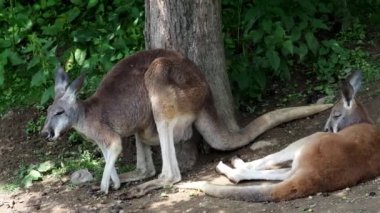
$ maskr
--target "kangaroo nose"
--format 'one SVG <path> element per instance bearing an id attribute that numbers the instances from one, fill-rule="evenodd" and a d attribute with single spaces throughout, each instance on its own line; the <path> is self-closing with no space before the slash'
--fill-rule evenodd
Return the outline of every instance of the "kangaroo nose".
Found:
<path id="1" fill-rule="evenodd" d="M 40 136 L 43 138 L 48 138 L 49 134 L 47 131 L 44 131 L 40 133 Z"/>
<path id="2" fill-rule="evenodd" d="M 54 132 L 50 130 L 46 130 L 48 131 L 42 131 L 40 134 L 41 137 L 46 139 L 50 139 L 50 138 L 54 137 Z"/>

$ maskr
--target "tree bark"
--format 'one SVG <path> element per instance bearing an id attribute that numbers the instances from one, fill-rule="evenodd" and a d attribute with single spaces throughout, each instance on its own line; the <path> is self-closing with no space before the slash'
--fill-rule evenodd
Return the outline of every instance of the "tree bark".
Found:
<path id="1" fill-rule="evenodd" d="M 238 130 L 238 126 L 235 120 L 233 102 L 230 86 L 226 70 L 224 50 L 221 27 L 221 0 L 145 0 L 145 37 L 146 49 L 164 48 L 165 49 L 175 50 L 185 55 L 198 65 L 198 66 L 205 75 L 208 82 L 211 88 L 218 114 L 222 119 L 230 130 Z"/>

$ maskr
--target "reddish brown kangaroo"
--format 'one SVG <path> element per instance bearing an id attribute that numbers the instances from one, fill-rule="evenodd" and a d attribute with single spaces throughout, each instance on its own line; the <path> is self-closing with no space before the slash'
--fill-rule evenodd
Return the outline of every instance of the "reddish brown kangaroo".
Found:
<path id="1" fill-rule="evenodd" d="M 258 202 L 263 201 L 277 201 L 288 200 L 307 196 L 320 192 L 328 192 L 352 186 L 380 175 L 380 131 L 373 123 L 362 104 L 354 98 L 360 86 L 362 77 L 361 73 L 357 71 L 348 77 L 342 87 L 342 98 L 333 108 L 325 128 L 334 133 L 319 132 L 299 140 L 291 144 L 283 150 L 255 161 L 245 163 L 241 159 L 233 158 L 232 165 L 236 168 L 232 168 L 220 162 L 216 170 L 225 175 L 234 182 L 258 179 L 263 180 L 281 180 L 279 183 L 267 185 L 243 186 L 232 186 L 214 185 L 203 181 L 190 183 L 184 183 L 177 186 L 181 188 L 197 188 L 212 196 Z M 287 161 L 292 161 L 291 168 L 270 169 L 274 166 Z"/>
<path id="2" fill-rule="evenodd" d="M 280 123 L 314 114 L 332 106 L 324 105 L 284 109 L 269 113 L 253 121 L 246 127 L 236 132 L 230 132 L 217 116 L 209 87 L 202 73 L 193 62 L 176 52 L 163 50 L 152 50 L 141 52 L 126 58 L 117 63 L 104 78 L 94 95 L 83 101 L 77 99 L 76 95 L 82 85 L 83 77 L 79 77 L 69 85 L 68 76 L 61 67 L 57 70 L 55 81 L 55 100 L 48 109 L 48 114 L 41 135 L 49 139 L 57 139 L 62 132 L 72 127 L 100 146 L 106 162 L 101 183 L 101 191 L 108 193 L 111 179 L 115 189 L 120 188 L 120 183 L 148 178 L 156 174 L 152 159 L 150 147 L 154 145 L 160 145 L 162 153 L 162 171 L 158 178 L 147 182 L 129 190 L 128 197 L 134 197 L 141 196 L 153 189 L 179 182 L 181 178 L 175 151 L 174 143 L 191 138 L 193 124 L 205 139 L 213 148 L 221 150 L 229 150 L 238 148 L 247 144 L 263 132 Z M 134 134 L 136 139 L 137 155 L 136 171 L 124 174 L 120 180 L 114 165 L 117 158 L 121 151 L 121 138 Z"/>

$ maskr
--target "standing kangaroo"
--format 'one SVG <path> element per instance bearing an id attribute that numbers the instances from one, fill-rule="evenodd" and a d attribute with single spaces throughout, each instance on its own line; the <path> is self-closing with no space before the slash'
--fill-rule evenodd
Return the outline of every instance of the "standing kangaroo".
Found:
<path id="1" fill-rule="evenodd" d="M 366 180 L 372 179 L 380 175 L 380 131 L 373 123 L 362 104 L 354 98 L 360 86 L 362 77 L 361 73 L 357 71 L 348 77 L 342 87 L 342 99 L 335 104 L 325 126 L 326 130 L 334 132 L 319 132 L 298 140 L 279 152 L 267 156 L 261 159 L 246 163 L 238 158 L 231 159 L 234 169 L 220 162 L 217 167 L 217 171 L 225 175 L 232 181 L 236 183 L 242 180 L 279 180 L 279 183 L 267 185 L 243 186 L 232 186 L 214 185 L 203 181 L 179 184 L 179 188 L 197 188 L 212 196 L 258 202 L 263 201 L 277 201 L 288 200 L 307 196 L 320 192 L 328 192 L 352 186 Z M 270 169 L 274 166 L 292 160 L 291 168 Z"/>
<path id="2" fill-rule="evenodd" d="M 77 100 L 76 95 L 82 85 L 84 77 L 82 76 L 75 80 L 69 85 L 68 76 L 61 67 L 57 70 L 55 80 L 55 99 L 48 109 L 47 118 L 41 134 L 45 138 L 53 140 L 58 138 L 63 131 L 72 127 L 79 132 L 96 143 L 102 151 L 106 162 L 101 182 L 101 191 L 108 193 L 111 179 L 116 190 L 122 182 L 134 181 L 154 176 L 156 172 L 152 161 L 151 150 L 151 145 L 160 145 L 162 154 L 162 171 L 158 178 L 144 183 L 129 190 L 128 197 L 135 197 L 141 196 L 154 189 L 179 182 L 181 178 L 175 151 L 174 143 L 191 138 L 193 124 L 203 137 L 213 148 L 221 150 L 231 150 L 244 146 L 265 131 L 280 123 L 314 114 L 331 107 L 331 105 L 323 105 L 276 110 L 263 116 L 250 123 L 247 127 L 236 132 L 230 132 L 217 116 L 209 87 L 202 73 L 193 62 L 176 52 L 164 50 L 151 50 L 137 53 L 120 61 L 105 76 L 96 92 L 85 101 Z M 121 138 L 134 134 L 136 139 L 137 159 L 136 170 L 122 175 L 121 181 L 115 169 L 115 162 L 122 149 Z"/>

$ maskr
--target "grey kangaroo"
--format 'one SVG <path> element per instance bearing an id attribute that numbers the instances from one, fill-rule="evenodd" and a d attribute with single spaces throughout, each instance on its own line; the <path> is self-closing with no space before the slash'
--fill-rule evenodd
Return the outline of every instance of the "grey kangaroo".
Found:
<path id="1" fill-rule="evenodd" d="M 357 71 L 348 77 L 342 87 L 342 97 L 333 108 L 325 126 L 326 130 L 331 132 L 319 132 L 298 140 L 279 152 L 251 162 L 245 162 L 238 158 L 233 158 L 231 163 L 236 168 L 231 168 L 220 161 L 217 167 L 217 171 L 225 175 L 232 181 L 236 183 L 242 180 L 277 180 L 282 182 L 274 184 L 250 186 L 226 186 L 210 184 L 204 181 L 179 184 L 179 188 L 193 188 L 200 189 L 213 196 L 259 202 L 264 201 L 275 201 L 288 200 L 306 196 L 321 192 L 327 192 L 353 186 L 360 182 L 374 178 L 380 175 L 380 131 L 373 123 L 366 110 L 361 103 L 356 100 L 355 96 L 361 84 L 362 74 Z M 291 168 L 273 168 L 277 165 L 292 160 Z"/>
<path id="2" fill-rule="evenodd" d="M 151 155 L 151 146 L 160 145 L 162 153 L 162 170 L 158 178 L 134 187 L 127 192 L 127 197 L 136 197 L 145 195 L 148 191 L 179 182 L 181 178 L 175 151 L 174 143 L 191 138 L 193 124 L 207 142 L 214 148 L 220 150 L 231 150 L 244 146 L 265 131 L 280 123 L 307 116 L 325 110 L 333 105 L 318 105 L 277 110 L 264 115 L 249 124 L 245 128 L 235 132 L 230 132 L 220 120 L 217 115 L 209 87 L 202 73 L 193 62 L 176 52 L 164 50 L 143 51 L 119 61 L 104 77 L 95 94 L 83 101 L 77 99 L 76 94 L 81 88 L 84 77 L 79 77 L 69 85 L 68 76 L 62 68 L 57 69 L 55 80 L 55 99 L 48 109 L 47 118 L 41 134 L 45 138 L 53 140 L 58 138 L 64 131 L 72 127 L 79 132 L 96 143 L 102 151 L 106 162 L 101 182 L 101 191 L 108 193 L 111 179 L 115 190 L 119 188 L 121 182 L 128 182 L 152 177 L 156 174 Z M 122 149 L 121 138 L 135 134 L 137 153 L 137 165 L 135 171 L 121 175 L 121 181 L 115 169 L 115 162 Z"/>

